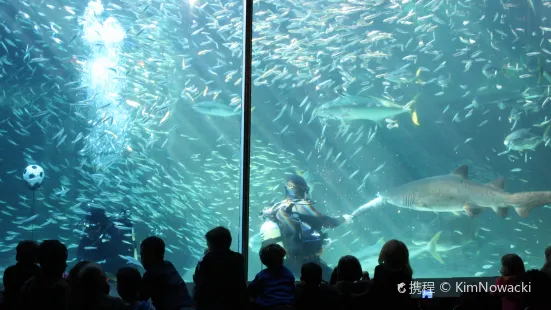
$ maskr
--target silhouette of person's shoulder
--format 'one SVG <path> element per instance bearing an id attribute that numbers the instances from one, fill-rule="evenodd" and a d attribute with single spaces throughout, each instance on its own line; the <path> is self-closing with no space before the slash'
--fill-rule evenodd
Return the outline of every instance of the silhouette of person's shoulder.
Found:
<path id="1" fill-rule="evenodd" d="M 102 303 L 103 309 L 116 310 L 128 310 L 132 309 L 131 305 L 118 298 L 112 296 L 106 295 Z"/>

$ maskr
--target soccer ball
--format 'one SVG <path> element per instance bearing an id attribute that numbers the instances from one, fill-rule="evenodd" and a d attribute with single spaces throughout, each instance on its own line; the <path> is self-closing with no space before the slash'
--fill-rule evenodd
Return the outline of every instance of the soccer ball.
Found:
<path id="1" fill-rule="evenodd" d="M 29 185 L 30 189 L 36 189 L 41 186 L 44 180 L 45 176 L 45 174 L 43 168 L 37 165 L 30 165 L 25 168 L 23 175 L 23 178 L 25 182 Z"/>

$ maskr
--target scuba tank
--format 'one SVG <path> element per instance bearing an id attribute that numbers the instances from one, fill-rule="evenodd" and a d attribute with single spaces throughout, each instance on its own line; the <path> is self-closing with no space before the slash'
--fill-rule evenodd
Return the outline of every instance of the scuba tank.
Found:
<path id="1" fill-rule="evenodd" d="M 270 219 L 266 219 L 260 229 L 261 247 L 271 244 L 275 243 L 283 247 L 282 237 L 281 235 L 281 231 L 278 224 Z"/>

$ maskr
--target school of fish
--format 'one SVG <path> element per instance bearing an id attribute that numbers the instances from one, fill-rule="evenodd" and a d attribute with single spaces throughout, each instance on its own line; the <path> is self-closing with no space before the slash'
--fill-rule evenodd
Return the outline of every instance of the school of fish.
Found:
<path id="1" fill-rule="evenodd" d="M 238 230 L 239 190 L 239 130 L 224 132 L 204 143 L 199 131 L 188 128 L 177 117 L 184 112 L 211 125 L 238 122 L 241 109 L 243 15 L 241 2 L 212 0 L 61 1 L 56 5 L 36 0 L 0 0 L 0 138 L 4 140 L 0 155 L 3 173 L 0 182 L 21 179 L 21 170 L 26 164 L 39 163 L 49 175 L 62 175 L 56 179 L 48 179 L 33 201 L 29 193 L 0 194 L 1 252 L 11 255 L 16 245 L 32 231 L 42 237 L 58 238 L 75 250 L 82 228 L 77 226 L 89 206 L 100 205 L 114 216 L 123 209 L 131 209 L 131 218 L 143 235 L 156 234 L 172 241 L 167 244 L 170 254 L 185 250 L 197 258 L 203 254 L 205 232 L 217 223 Z M 462 123 L 477 115 L 486 119 L 471 125 L 481 128 L 492 122 L 509 122 L 511 131 L 503 132 L 504 149 L 493 150 L 496 156 L 506 155 L 513 164 L 528 160 L 528 153 L 550 145 L 548 130 L 551 120 L 544 112 L 551 97 L 551 74 L 545 69 L 551 58 L 551 21 L 546 17 L 551 9 L 551 1 L 528 1 L 428 0 L 332 0 L 318 1 L 254 1 L 252 80 L 255 91 L 271 91 L 277 100 L 267 102 L 278 110 L 270 119 L 277 131 L 269 136 L 253 134 L 251 166 L 251 209 L 259 210 L 280 195 L 282 171 L 301 169 L 298 157 L 308 160 L 319 158 L 340 170 L 345 164 L 358 166 L 344 179 L 357 181 L 359 194 L 377 173 L 384 171 L 386 162 L 377 163 L 376 168 L 365 172 L 353 158 L 366 151 L 381 130 L 411 131 L 427 122 Z M 269 139 L 290 136 L 297 126 L 321 127 L 313 144 L 294 152 L 283 150 Z M 116 24 L 123 30 L 117 42 L 104 39 L 90 43 L 90 36 L 107 36 L 105 29 Z M 103 66 L 101 78 L 90 77 L 96 70 L 93 55 L 102 54 L 117 60 Z M 354 147 L 349 154 L 326 145 L 332 138 Z M 424 119 L 423 112 L 429 108 L 443 111 L 439 120 Z M 6 166 L 9 156 L 23 157 L 17 166 Z M 495 109 L 507 111 L 508 118 L 491 118 Z M 266 103 L 256 101 L 253 94 L 254 114 Z M 33 202 L 42 206 L 35 214 L 30 214 Z M 98 26 L 96 34 L 87 32 L 85 26 Z M 526 120 L 534 121 L 528 128 Z"/>

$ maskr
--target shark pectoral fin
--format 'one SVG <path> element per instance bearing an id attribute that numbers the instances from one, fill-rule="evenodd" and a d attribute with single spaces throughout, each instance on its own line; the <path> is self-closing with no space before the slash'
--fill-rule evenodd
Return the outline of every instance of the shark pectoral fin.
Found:
<path id="1" fill-rule="evenodd" d="M 469 217 L 473 218 L 479 215 L 483 210 L 484 209 L 478 206 L 473 206 L 465 204 L 464 207 L 465 212 L 466 212 Z"/>
<path id="2" fill-rule="evenodd" d="M 437 243 L 439 239 L 442 232 L 441 231 L 437 233 L 433 236 L 433 237 L 429 242 L 427 246 L 430 253 L 437 261 L 443 264 L 445 264 L 439 253 L 437 251 Z"/>
<path id="3" fill-rule="evenodd" d="M 528 217 L 529 214 L 531 210 L 530 208 L 515 208 L 515 210 L 520 217 L 524 218 Z"/>
<path id="4" fill-rule="evenodd" d="M 508 213 L 508 208 L 506 207 L 495 207 L 493 208 L 492 208 L 496 213 L 497 214 L 501 217 L 506 217 Z"/>
<path id="5" fill-rule="evenodd" d="M 461 165 L 461 166 L 454 170 L 451 174 L 456 175 L 462 178 L 467 179 L 468 179 L 468 166 L 466 165 Z"/>
<path id="6" fill-rule="evenodd" d="M 499 177 L 487 184 L 490 186 L 500 190 L 504 190 L 504 179 L 503 177 Z"/>

